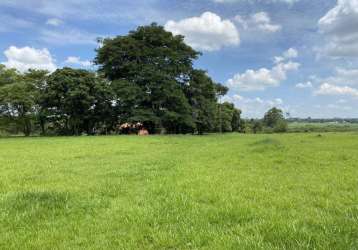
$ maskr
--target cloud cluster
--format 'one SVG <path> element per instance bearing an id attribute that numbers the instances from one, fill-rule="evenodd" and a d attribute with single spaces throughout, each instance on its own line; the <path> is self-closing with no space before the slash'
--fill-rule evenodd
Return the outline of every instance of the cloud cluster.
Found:
<path id="1" fill-rule="evenodd" d="M 295 87 L 301 89 L 305 89 L 314 87 L 313 86 L 313 85 L 311 81 L 306 81 L 308 82 L 300 83 L 296 84 Z"/>
<path id="2" fill-rule="evenodd" d="M 293 48 L 289 48 L 288 50 L 283 53 L 283 55 L 274 57 L 274 62 L 277 63 L 283 62 L 283 61 L 296 58 L 298 57 L 298 52 L 297 50 Z"/>
<path id="3" fill-rule="evenodd" d="M 284 110 L 286 110 L 289 108 L 284 105 L 284 101 L 280 98 L 267 99 L 263 99 L 259 97 L 250 98 L 241 96 L 239 95 L 235 95 L 231 96 L 226 96 L 223 101 L 228 101 L 234 103 L 236 107 L 240 108 L 243 112 L 243 117 L 259 118 L 263 117 L 264 113 L 268 111 L 269 109 L 273 107 L 277 107 Z"/>
<path id="4" fill-rule="evenodd" d="M 326 82 L 337 85 L 356 85 L 358 88 L 358 69 L 352 69 L 336 68 L 335 73 L 336 74 L 324 80 L 326 81 Z"/>
<path id="5" fill-rule="evenodd" d="M 101 36 L 97 34 L 90 33 L 76 29 L 69 29 L 65 29 L 57 30 L 53 29 L 49 30 L 42 30 L 39 37 L 42 41 L 47 43 L 50 44 L 58 45 L 81 44 L 86 44 L 93 45 L 97 44 L 96 38 Z"/>
<path id="6" fill-rule="evenodd" d="M 358 0 L 338 0 L 336 6 L 327 12 L 318 22 L 319 28 L 322 33 L 326 35 L 328 42 L 324 48 L 320 50 L 320 52 L 334 57 L 358 57 Z"/>
<path id="7" fill-rule="evenodd" d="M 57 18 L 51 18 L 47 20 L 46 23 L 47 25 L 54 26 L 59 26 L 63 24 L 63 21 L 61 19 Z"/>
<path id="8" fill-rule="evenodd" d="M 249 69 L 242 73 L 237 74 L 232 78 L 227 81 L 227 85 L 232 88 L 239 91 L 253 91 L 264 90 L 267 88 L 280 86 L 281 82 L 287 79 L 287 73 L 298 69 L 300 65 L 299 63 L 287 60 L 292 57 L 285 56 L 285 54 L 290 54 L 291 48 L 281 56 L 282 60 L 276 61 L 275 59 L 275 65 L 270 69 L 265 68 L 261 68 L 257 70 Z"/>
<path id="9" fill-rule="evenodd" d="M 10 46 L 4 53 L 8 61 L 2 62 L 6 67 L 11 68 L 15 68 L 21 72 L 25 72 L 29 69 L 38 69 L 47 70 L 51 72 L 57 68 L 50 52 L 46 48 L 42 49 L 37 49 L 29 47 L 18 48 L 15 46 Z"/>
<path id="10" fill-rule="evenodd" d="M 358 89 L 353 88 L 346 86 L 340 86 L 334 85 L 327 83 L 323 83 L 319 88 L 319 89 L 315 91 L 315 94 L 320 95 L 346 95 L 356 97 L 358 97 Z"/>
<path id="11" fill-rule="evenodd" d="M 244 30 L 257 30 L 269 33 L 273 33 L 278 31 L 281 30 L 282 26 L 278 24 L 273 24 L 271 20 L 271 18 L 267 12 L 259 12 L 247 17 L 245 17 L 238 15 L 233 19 L 237 22 L 242 26 Z"/>
<path id="12" fill-rule="evenodd" d="M 65 62 L 67 64 L 75 65 L 84 67 L 88 67 L 92 66 L 92 63 L 88 60 L 81 60 L 80 57 L 71 56 L 67 58 Z"/>
<path id="13" fill-rule="evenodd" d="M 201 16 L 188 18 L 178 21 L 169 20 L 165 25 L 165 29 L 172 32 L 175 35 L 181 35 L 185 36 L 185 41 L 194 48 L 199 50 L 206 51 L 213 51 L 218 50 L 226 46 L 238 46 L 240 43 L 240 37 L 239 32 L 233 23 L 229 20 L 224 20 L 216 14 L 211 12 L 204 12 Z"/>
<path id="14" fill-rule="evenodd" d="M 9 10 L 14 13 L 17 13 L 17 16 L 34 21 L 39 20 L 36 16 L 42 16 L 42 18 L 56 18 L 65 21 L 68 25 L 76 21 L 85 21 L 87 22 L 85 26 L 94 22 L 101 22 L 101 25 L 119 24 L 121 26 L 125 23 L 131 27 L 145 24 L 149 24 L 153 22 L 164 23 L 168 18 L 169 12 L 164 12 L 162 8 L 158 8 L 158 0 L 121 0 L 119 1 L 107 0 L 26 0 L 0 0 L 0 19 L 2 14 L 1 10 Z"/>
<path id="15" fill-rule="evenodd" d="M 317 95 L 331 95 L 331 96 L 335 95 L 339 96 L 344 95 L 349 96 L 358 97 L 358 69 L 352 69 L 336 68 L 334 75 L 321 80 L 318 79 L 321 83 L 318 89 L 313 92 Z"/>

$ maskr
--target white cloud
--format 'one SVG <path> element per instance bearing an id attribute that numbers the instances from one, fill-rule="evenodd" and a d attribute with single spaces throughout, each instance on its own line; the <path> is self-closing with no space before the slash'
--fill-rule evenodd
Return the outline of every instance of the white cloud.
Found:
<path id="1" fill-rule="evenodd" d="M 311 81 L 306 81 L 308 82 L 300 83 L 296 84 L 296 85 L 295 87 L 300 89 L 311 88 L 313 87 L 313 85 Z"/>
<path id="2" fill-rule="evenodd" d="M 285 57 L 283 58 L 291 59 L 289 58 L 294 58 L 298 57 L 298 52 L 297 50 L 293 48 L 289 48 L 288 50 L 284 52 L 283 56 Z"/>
<path id="3" fill-rule="evenodd" d="M 62 19 L 93 20 L 99 20 L 117 24 L 120 21 L 130 22 L 136 25 L 156 21 L 159 23 L 163 22 L 168 19 L 164 17 L 169 15 L 155 8 L 155 4 L 156 0 L 142 0 L 132 1 L 126 0 L 119 1 L 107 0 L 29 0 L 0 0 L 0 7 L 7 7 L 21 9 L 27 12 L 41 14 L 50 17 L 54 17 Z M 122 11 L 125 7 L 126 11 Z"/>
<path id="4" fill-rule="evenodd" d="M 48 25 L 55 26 L 59 26 L 63 24 L 63 21 L 61 19 L 55 18 L 51 18 L 47 20 L 46 23 Z"/>
<path id="5" fill-rule="evenodd" d="M 337 67 L 335 70 L 333 75 L 328 77 L 322 78 L 315 76 L 316 77 L 311 77 L 311 81 L 313 81 L 313 82 L 321 85 L 325 83 L 330 85 L 333 86 L 348 86 L 356 88 L 358 88 L 358 69 L 348 69 Z"/>
<path id="6" fill-rule="evenodd" d="M 298 52 L 297 50 L 293 48 L 289 48 L 288 50 L 284 52 L 282 56 L 277 56 L 274 58 L 274 62 L 277 63 L 279 63 L 288 59 L 290 59 L 297 58 L 298 56 Z"/>
<path id="7" fill-rule="evenodd" d="M 78 57 L 71 56 L 66 59 L 65 63 L 74 65 L 78 65 L 84 67 L 89 67 L 93 64 L 88 60 L 83 60 L 83 61 Z"/>
<path id="8" fill-rule="evenodd" d="M 236 100 L 239 101 L 244 99 L 245 98 L 237 94 L 236 93 L 233 97 L 235 101 Z"/>
<path id="9" fill-rule="evenodd" d="M 232 78 L 227 81 L 227 85 L 232 88 L 236 90 L 243 91 L 251 91 L 264 90 L 267 88 L 280 86 L 281 82 L 287 79 L 287 73 L 290 71 L 294 71 L 298 69 L 300 65 L 299 63 L 290 61 L 286 61 L 285 55 L 280 61 L 275 62 L 275 65 L 270 69 L 265 68 L 261 68 L 257 70 L 249 69 L 242 73 L 237 74 Z"/>
<path id="10" fill-rule="evenodd" d="M 168 21 L 165 25 L 165 29 L 172 32 L 175 35 L 181 35 L 185 36 L 185 41 L 194 48 L 199 50 L 208 51 L 212 51 L 219 50 L 226 46 L 238 46 L 240 43 L 240 36 L 238 31 L 233 23 L 229 20 L 224 20 L 216 14 L 211 12 L 204 12 L 201 16 L 197 17 L 193 17 L 181 20 L 177 22 L 172 20 Z"/>
<path id="11" fill-rule="evenodd" d="M 335 72 L 332 76 L 324 78 L 315 77 L 311 77 L 312 81 L 319 85 L 318 89 L 314 90 L 314 94 L 317 95 L 340 96 L 345 96 L 358 97 L 358 69 L 353 69 L 335 68 Z M 339 104 L 347 103 L 348 101 L 344 99 L 341 99 L 336 102 Z"/>
<path id="12" fill-rule="evenodd" d="M 263 99 L 259 97 L 251 98 L 249 98 L 237 95 L 232 95 L 234 96 L 226 96 L 223 101 L 226 101 L 231 102 L 235 104 L 235 106 L 241 109 L 243 113 L 243 116 L 248 117 L 261 118 L 264 114 L 266 112 L 271 108 L 273 107 L 277 107 L 283 110 L 288 110 L 289 108 L 290 107 L 284 105 L 284 101 L 280 98 L 268 99 Z"/>
<path id="13" fill-rule="evenodd" d="M 358 86 L 358 69 L 352 69 L 336 68 L 336 70 L 335 75 L 328 78 L 323 81 L 330 83 L 331 84 L 341 85 L 345 85 Z"/>
<path id="14" fill-rule="evenodd" d="M 51 44 L 59 45 L 78 44 L 89 44 L 93 45 L 97 44 L 96 38 L 101 36 L 99 35 L 90 33 L 82 31 L 75 29 L 66 29 L 61 31 L 55 30 L 44 30 L 41 32 L 40 39 L 45 42 Z"/>
<path id="15" fill-rule="evenodd" d="M 356 97 L 358 97 L 358 89 L 352 88 L 348 86 L 340 86 L 334 85 L 327 83 L 323 83 L 319 88 L 319 89 L 315 91 L 315 94 L 318 95 L 346 95 Z"/>
<path id="16" fill-rule="evenodd" d="M 259 12 L 247 17 L 245 17 L 238 15 L 233 19 L 237 22 L 246 30 L 259 30 L 264 32 L 273 33 L 278 31 L 282 29 L 281 25 L 272 23 L 271 18 L 268 13 L 264 12 Z"/>
<path id="17" fill-rule="evenodd" d="M 40 13 L 49 16 L 59 17 L 61 18 L 65 16 L 74 17 L 81 19 L 97 18 L 100 15 L 105 16 L 97 10 L 107 7 L 106 3 L 107 1 L 102 0 L 100 5 L 98 0 L 62 0 L 58 1 L 36 0 L 0 0 L 0 6 L 2 6 L 25 9 L 34 12 Z M 112 9 L 116 9 L 116 6 L 114 6 L 112 0 Z"/>
<path id="18" fill-rule="evenodd" d="M 37 49 L 29 47 L 17 48 L 16 46 L 12 46 L 7 49 L 4 53 L 8 61 L 2 62 L 6 67 L 11 68 L 15 68 L 21 72 L 25 72 L 29 69 L 40 69 L 47 70 L 51 72 L 57 68 L 51 54 L 46 48 L 42 49 Z"/>
<path id="19" fill-rule="evenodd" d="M 327 12 L 318 22 L 319 28 L 322 33 L 326 35 L 328 42 L 324 48 L 319 50 L 320 53 L 326 54 L 330 56 L 337 57 L 357 57 L 358 55 L 358 0 L 338 0 L 336 6 Z"/>

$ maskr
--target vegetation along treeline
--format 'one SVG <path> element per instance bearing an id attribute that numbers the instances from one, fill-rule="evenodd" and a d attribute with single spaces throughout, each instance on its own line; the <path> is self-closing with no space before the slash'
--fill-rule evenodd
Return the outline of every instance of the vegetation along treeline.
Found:
<path id="1" fill-rule="evenodd" d="M 139 123 L 151 133 L 193 133 L 247 131 L 246 124 L 240 117 L 241 111 L 229 102 L 220 103 L 219 99 L 228 92 L 228 88 L 212 80 L 205 71 L 193 68 L 193 63 L 201 54 L 184 43 L 184 36 L 174 36 L 156 24 L 139 27 L 125 36 L 120 36 L 101 40 L 94 63 L 99 67 L 97 72 L 65 67 L 52 73 L 41 70 L 30 70 L 24 73 L 0 65 L 0 127 L 8 133 L 15 134 L 20 132 L 28 136 L 32 134 L 57 135 L 103 134 L 116 132 L 122 123 L 132 124 Z M 256 121 L 249 127 L 255 132 L 261 131 L 264 126 L 275 132 L 284 132 L 287 126 L 281 110 L 274 108 L 267 113 L 263 121 Z"/>

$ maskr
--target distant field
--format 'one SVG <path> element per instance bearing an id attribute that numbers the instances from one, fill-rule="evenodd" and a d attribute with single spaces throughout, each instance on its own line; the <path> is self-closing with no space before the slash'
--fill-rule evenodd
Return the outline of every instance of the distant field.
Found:
<path id="1" fill-rule="evenodd" d="M 141 137 L 133 136 L 58 138 L 22 138 L 0 139 L 0 249 L 358 249 L 358 133 L 348 133 L 260 135 L 240 135 L 236 134 L 201 136 L 159 136 Z"/>
<path id="2" fill-rule="evenodd" d="M 358 131 L 358 123 L 337 123 L 333 122 L 315 123 L 292 122 L 291 122 L 288 127 L 289 128 L 289 132 L 343 132 Z"/>

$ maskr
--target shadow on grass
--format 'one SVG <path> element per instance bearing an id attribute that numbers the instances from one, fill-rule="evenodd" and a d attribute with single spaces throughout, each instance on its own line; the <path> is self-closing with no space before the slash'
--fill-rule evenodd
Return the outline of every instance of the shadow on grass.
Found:
<path id="1" fill-rule="evenodd" d="M 15 195 L 11 196 L 6 200 L 5 205 L 6 208 L 10 208 L 10 213 L 21 213 L 29 211 L 33 211 L 38 210 L 38 211 L 45 210 L 43 211 L 59 210 L 64 209 L 68 204 L 71 198 L 68 193 L 46 192 L 22 192 L 24 193 L 19 193 Z"/>
<path id="2" fill-rule="evenodd" d="M 0 201 L 0 221 L 4 222 L 11 228 L 21 226 L 28 226 L 45 223 L 55 223 L 58 219 L 71 217 L 78 218 L 87 214 L 93 215 L 97 210 L 109 204 L 93 197 L 84 198 L 66 192 L 42 191 L 30 191 L 25 192 L 15 193 L 7 196 Z"/>
<path id="3" fill-rule="evenodd" d="M 275 151 L 284 149 L 284 146 L 279 140 L 271 138 L 266 138 L 255 142 L 249 145 L 253 148 L 252 151 L 253 152 L 257 153 L 261 153 L 269 151 Z"/>

